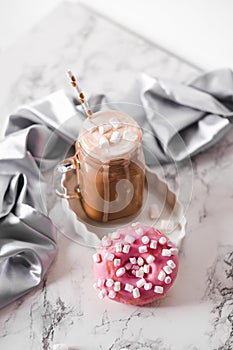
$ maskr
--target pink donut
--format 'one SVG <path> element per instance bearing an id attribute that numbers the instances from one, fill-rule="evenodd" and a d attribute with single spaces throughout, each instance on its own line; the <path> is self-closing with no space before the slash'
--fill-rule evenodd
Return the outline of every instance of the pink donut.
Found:
<path id="1" fill-rule="evenodd" d="M 142 305 L 153 302 L 165 295 L 174 282 L 176 278 L 178 270 L 178 251 L 175 245 L 170 241 L 168 237 L 153 227 L 147 226 L 143 226 L 139 223 L 135 223 L 128 227 L 119 229 L 108 236 L 105 236 L 102 240 L 102 245 L 93 256 L 95 282 L 94 287 L 98 292 L 99 299 L 103 299 L 106 296 L 111 299 L 125 304 Z"/>

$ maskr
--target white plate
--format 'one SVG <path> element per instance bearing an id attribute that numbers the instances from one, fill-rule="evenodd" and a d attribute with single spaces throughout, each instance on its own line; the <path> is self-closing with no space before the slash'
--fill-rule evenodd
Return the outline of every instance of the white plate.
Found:
<path id="1" fill-rule="evenodd" d="M 95 221 L 87 217 L 78 199 L 72 199 L 76 202 L 78 214 L 77 216 L 70 208 L 68 201 L 59 197 L 56 198 L 56 202 L 49 214 L 49 215 L 60 232 L 61 232 L 67 237 L 79 244 L 91 247 L 98 247 L 100 243 L 100 239 L 105 235 L 113 231 L 117 228 L 129 225 L 136 221 L 140 221 L 142 224 L 154 226 L 169 236 L 172 241 L 179 247 L 185 235 L 186 219 L 184 213 L 184 209 L 178 201 L 175 193 L 171 191 L 167 184 L 158 177 L 156 173 L 148 168 L 146 168 L 146 184 L 144 192 L 144 200 L 142 208 L 139 214 L 116 220 L 105 223 Z M 157 219 L 152 220 L 149 216 L 149 211 L 150 205 L 157 203 L 159 210 L 159 215 Z M 162 226 L 165 222 L 167 227 L 165 230 Z"/>

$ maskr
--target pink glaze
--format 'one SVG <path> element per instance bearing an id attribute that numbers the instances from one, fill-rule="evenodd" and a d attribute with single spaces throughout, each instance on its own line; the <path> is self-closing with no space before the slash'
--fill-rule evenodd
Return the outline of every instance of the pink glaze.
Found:
<path id="1" fill-rule="evenodd" d="M 121 237 L 113 239 L 110 234 L 102 240 L 102 246 L 97 250 L 98 262 L 95 260 L 94 265 L 95 287 L 98 291 L 100 299 L 107 295 L 112 300 L 123 303 L 137 305 L 143 305 L 154 301 L 164 296 L 173 284 L 176 278 L 178 270 L 178 251 L 175 245 L 170 241 L 168 237 L 153 227 L 147 226 L 143 226 L 139 223 L 117 230 Z M 120 290 L 114 292 L 114 285 L 111 280 L 120 282 L 121 286 Z M 116 251 L 115 243 L 122 243 L 122 252 Z M 130 246 L 129 252 L 124 254 L 123 250 L 127 251 L 127 247 L 123 249 L 124 245 Z M 147 248 L 145 253 L 143 248 L 139 250 L 143 245 Z M 157 241 L 157 247 L 152 249 L 150 246 L 156 247 L 156 243 L 151 241 Z M 144 237 L 142 241 L 142 236 L 147 236 L 150 240 Z M 118 260 L 114 263 L 115 259 L 120 259 L 120 264 Z M 142 275 L 142 268 L 146 271 Z M 140 233 L 139 227 L 144 232 Z M 132 242 L 131 236 L 135 240 Z M 135 291 L 130 291 L 133 287 Z M 159 275 L 162 281 L 158 279 Z M 132 258 L 136 258 L 136 262 Z M 143 265 L 149 265 L 149 273 L 148 266 Z M 144 289 L 144 282 L 146 285 Z M 152 283 L 152 288 L 150 289 Z"/>

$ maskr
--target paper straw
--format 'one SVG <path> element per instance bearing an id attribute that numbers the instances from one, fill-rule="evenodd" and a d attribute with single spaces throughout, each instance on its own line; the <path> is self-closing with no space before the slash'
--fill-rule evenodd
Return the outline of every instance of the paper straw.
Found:
<path id="1" fill-rule="evenodd" d="M 88 117 L 90 120 L 93 113 L 87 101 L 83 92 L 77 82 L 77 80 L 74 74 L 69 70 L 68 70 L 67 74 L 70 80 L 71 85 L 73 86 L 76 91 L 76 92 L 78 95 L 79 100 L 87 117 Z"/>

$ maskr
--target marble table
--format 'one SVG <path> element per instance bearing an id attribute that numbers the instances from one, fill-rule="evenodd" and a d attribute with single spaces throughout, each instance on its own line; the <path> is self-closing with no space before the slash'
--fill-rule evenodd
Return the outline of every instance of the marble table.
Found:
<path id="1" fill-rule="evenodd" d="M 233 217 L 231 210 L 233 203 L 233 130 L 215 146 L 192 159 L 194 177 L 192 198 L 187 211 L 187 233 L 180 256 L 180 272 L 176 283 L 167 296 L 158 303 L 143 307 L 124 306 L 107 300 L 99 300 L 93 288 L 92 261 L 93 250 L 74 243 L 62 235 L 58 237 L 59 251 L 57 257 L 44 280 L 35 290 L 0 311 L 0 350 L 20 349 L 49 350 L 56 343 L 68 343 L 71 349 L 90 350 L 150 349 L 155 350 L 228 350 L 233 349 L 233 246 L 232 231 Z M 143 71 L 152 75 L 184 81 L 193 77 L 198 73 L 196 69 L 136 36 L 116 26 L 80 5 L 64 1 L 60 6 L 14 46 L 0 56 L 1 122 L 17 105 L 29 102 L 62 88 L 70 92 L 64 72 L 68 66 L 80 73 L 79 77 L 87 93 L 105 92 L 113 100 L 127 91 L 139 72 Z M 164 167 L 167 181 L 176 186 L 176 176 L 172 164 Z M 184 166 L 181 170 L 185 179 L 186 170 Z"/>

